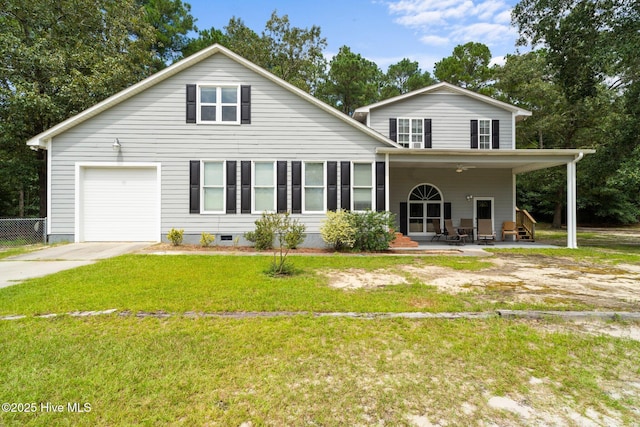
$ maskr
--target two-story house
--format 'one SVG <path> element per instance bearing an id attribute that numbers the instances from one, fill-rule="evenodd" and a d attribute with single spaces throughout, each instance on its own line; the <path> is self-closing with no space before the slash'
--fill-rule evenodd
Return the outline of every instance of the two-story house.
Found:
<path id="1" fill-rule="evenodd" d="M 328 210 L 390 210 L 397 215 L 398 229 L 417 239 L 431 236 L 433 218 L 491 218 L 497 231 L 504 220 L 514 220 L 516 175 L 527 171 L 567 164 L 569 247 L 575 247 L 575 166 L 586 150 L 515 150 L 515 122 L 532 113 L 444 82 L 356 110 L 353 119 L 219 45 L 214 45 L 173 65 L 36 136 L 27 142 L 32 148 L 47 150 L 48 174 L 48 235 L 50 241 L 160 241 L 172 227 L 185 229 L 185 240 L 197 242 L 202 231 L 216 234 L 218 243 L 235 241 L 254 228 L 254 221 L 265 211 L 289 212 L 307 225 L 307 246 L 324 246 L 318 231 Z"/>

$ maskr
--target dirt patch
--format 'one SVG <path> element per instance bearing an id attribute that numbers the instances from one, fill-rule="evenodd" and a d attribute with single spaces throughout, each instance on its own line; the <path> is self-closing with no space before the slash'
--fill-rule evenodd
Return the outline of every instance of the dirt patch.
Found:
<path id="1" fill-rule="evenodd" d="M 349 269 L 347 270 L 333 270 L 325 271 L 324 274 L 329 277 L 329 286 L 339 289 L 346 289 L 344 290 L 367 288 L 376 288 L 386 286 L 404 284 L 408 283 L 406 279 L 396 273 L 385 270 L 368 271 L 360 269 Z"/>
<path id="2" fill-rule="evenodd" d="M 421 266 L 409 265 L 400 266 L 395 269 L 378 270 L 368 272 L 356 269 L 324 272 L 329 278 L 330 286 L 342 289 L 376 288 L 389 285 L 395 285 L 407 283 L 408 278 L 436 287 L 442 292 L 454 294 L 469 292 L 477 294 L 478 298 L 493 302 L 516 303 L 520 302 L 533 303 L 550 303 L 558 306 L 567 305 L 593 307 L 601 309 L 627 310 L 640 310 L 640 266 L 621 264 L 616 267 L 585 262 L 576 263 L 571 260 L 556 258 L 517 257 L 508 255 L 497 255 L 489 260 L 493 266 L 479 271 L 462 271 L 444 267 L 425 265 Z"/>

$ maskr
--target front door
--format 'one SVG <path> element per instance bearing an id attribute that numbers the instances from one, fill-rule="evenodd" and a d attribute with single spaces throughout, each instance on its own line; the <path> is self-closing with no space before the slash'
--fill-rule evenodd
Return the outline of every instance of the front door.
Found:
<path id="1" fill-rule="evenodd" d="M 442 196 L 440 192 L 436 187 L 429 184 L 422 184 L 415 187 L 410 193 L 408 203 L 408 234 L 412 236 L 428 236 L 434 234 L 433 220 L 438 219 L 442 220 Z"/>
<path id="2" fill-rule="evenodd" d="M 477 219 L 491 219 L 493 225 L 494 207 L 494 199 L 491 197 L 475 197 L 474 214 L 474 222 L 477 226 Z"/>

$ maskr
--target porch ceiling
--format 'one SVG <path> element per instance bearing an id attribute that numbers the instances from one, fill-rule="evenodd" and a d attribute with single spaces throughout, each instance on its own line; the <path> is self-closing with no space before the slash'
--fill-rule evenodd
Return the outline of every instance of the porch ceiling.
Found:
<path id="1" fill-rule="evenodd" d="M 568 164 L 584 155 L 595 153 L 593 149 L 542 149 L 520 150 L 458 150 L 394 148 L 380 147 L 375 151 L 379 154 L 389 155 L 389 165 L 413 168 L 428 167 L 433 168 L 456 169 L 458 165 L 489 169 L 509 169 L 516 174 Z"/>

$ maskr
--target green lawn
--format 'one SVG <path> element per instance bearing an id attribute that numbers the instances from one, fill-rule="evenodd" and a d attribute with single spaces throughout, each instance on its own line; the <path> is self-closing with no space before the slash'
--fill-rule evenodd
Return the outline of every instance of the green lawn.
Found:
<path id="1" fill-rule="evenodd" d="M 624 393 L 640 375 L 640 343 L 634 341 L 547 331 L 529 323 L 496 319 L 482 321 L 450 320 L 379 320 L 297 317 L 270 319 L 139 319 L 130 317 L 104 316 L 95 318 L 28 319 L 4 322 L 0 328 L 0 401 L 9 402 L 36 403 L 37 413 L 2 413 L 0 423 L 7 425 L 208 425 L 237 426 L 250 420 L 254 426 L 313 425 L 331 426 L 354 425 L 410 425 L 411 417 L 425 417 L 435 423 L 445 419 L 449 425 L 470 425 L 482 422 L 503 425 L 530 425 L 534 420 L 554 416 L 572 426 L 569 417 L 591 411 L 615 418 L 621 426 L 637 424 L 640 397 Z M 528 418 L 491 408 L 487 402 L 494 396 L 507 397 L 522 404 L 533 412 Z M 44 411 L 41 405 L 47 402 L 67 406 L 68 402 L 91 405 L 89 413 L 53 413 Z"/>
<path id="2" fill-rule="evenodd" d="M 32 413 L 0 412 L 0 426 L 101 425 L 237 425 L 250 420 L 253 426 L 416 425 L 423 421 L 451 425 L 491 424 L 504 425 L 577 425 L 604 416 L 620 425 L 638 425 L 640 401 L 640 341 L 577 333 L 572 326 L 551 321 L 483 320 L 439 320 L 320 318 L 309 315 L 241 319 L 189 317 L 184 313 L 263 311 L 328 312 L 483 311 L 497 309 L 498 304 L 473 293 L 448 295 L 407 275 L 408 284 L 347 291 L 330 288 L 325 272 L 356 269 L 402 273 L 401 265 L 446 267 L 481 272 L 491 264 L 486 258 L 445 256 L 336 256 L 298 256 L 291 258 L 299 274 L 286 278 L 273 278 L 264 273 L 271 259 L 267 256 L 193 255 L 127 255 L 0 289 L 0 315 L 23 314 L 30 316 L 19 320 L 0 320 L 0 402 L 36 410 Z M 640 257 L 632 252 L 588 248 L 579 250 L 499 251 L 500 256 L 529 256 L 542 265 L 551 257 L 562 257 L 572 262 L 640 263 Z M 29 315 L 118 308 L 117 314 L 83 318 L 64 316 L 37 319 Z M 526 415 L 493 408 L 489 402 L 498 397 L 511 399 Z M 126 310 L 134 313 L 166 311 L 174 315 L 163 319 L 119 315 Z M 501 308 L 555 308 L 522 303 Z M 86 409 L 90 412 L 70 412 L 69 407 Z"/>

